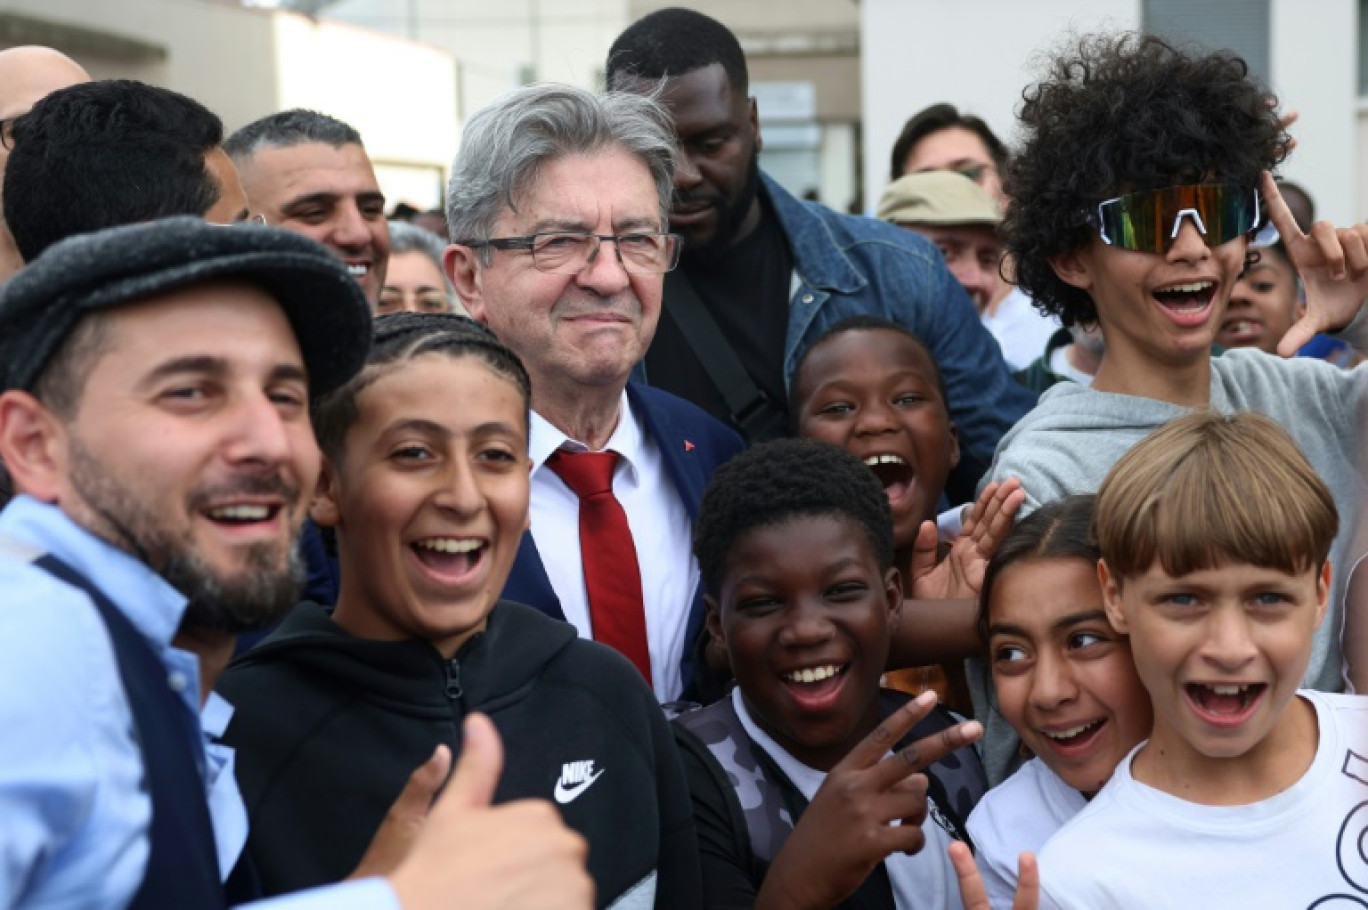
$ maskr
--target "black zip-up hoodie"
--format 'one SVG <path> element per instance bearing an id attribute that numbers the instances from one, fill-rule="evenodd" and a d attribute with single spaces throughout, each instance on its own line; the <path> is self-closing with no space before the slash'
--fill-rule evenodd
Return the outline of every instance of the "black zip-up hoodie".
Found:
<path id="1" fill-rule="evenodd" d="M 411 774 L 443 742 L 459 756 L 463 716 L 477 710 L 491 716 L 504 741 L 505 765 L 494 802 L 531 798 L 554 800 L 568 825 L 585 835 L 590 847 L 588 869 L 596 883 L 598 908 L 697 908 L 702 898 L 690 797 L 668 725 L 650 689 L 632 665 L 611 649 L 577 637 L 573 627 L 519 604 L 500 602 L 491 613 L 486 631 L 467 640 L 455 658 L 446 661 L 428 641 L 382 642 L 355 638 L 340 628 L 319 605 L 300 604 L 271 636 L 232 664 L 217 687 L 236 709 L 223 739 L 236 750 L 237 775 L 250 819 L 249 851 L 267 896 L 343 879 L 355 868 L 385 814 Z"/>

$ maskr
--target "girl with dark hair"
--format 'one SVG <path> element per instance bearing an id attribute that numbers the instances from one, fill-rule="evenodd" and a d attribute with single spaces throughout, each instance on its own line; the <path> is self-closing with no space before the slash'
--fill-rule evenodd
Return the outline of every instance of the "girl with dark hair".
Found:
<path id="1" fill-rule="evenodd" d="M 1109 626 L 1097 573 L 1098 550 L 1089 531 L 1095 496 L 1073 496 L 1045 506 L 1018 524 L 989 563 L 982 588 L 979 624 L 996 693 L 996 706 L 1034 758 L 982 799 L 966 824 L 977 849 L 977 861 L 992 907 L 1011 908 L 1017 881 L 1017 857 L 1024 851 L 1036 851 L 1102 787 L 1122 759 L 1149 734 L 1152 714 L 1149 699 L 1132 662 L 1127 638 Z"/>

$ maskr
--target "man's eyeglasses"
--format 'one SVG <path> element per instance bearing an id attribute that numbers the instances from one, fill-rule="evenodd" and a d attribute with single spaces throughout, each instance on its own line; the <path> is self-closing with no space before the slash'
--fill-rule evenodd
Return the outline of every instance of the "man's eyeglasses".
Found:
<path id="1" fill-rule="evenodd" d="M 546 232 L 522 237 L 495 238 L 483 241 L 457 241 L 460 245 L 476 248 L 487 247 L 499 250 L 516 250 L 530 252 L 536 269 L 545 272 L 574 275 L 578 274 L 595 261 L 604 242 L 613 242 L 618 260 L 627 272 L 635 274 L 659 274 L 671 271 L 678 263 L 681 247 L 681 237 L 672 233 L 643 232 L 612 235 L 599 235 L 583 232 Z"/>
<path id="2" fill-rule="evenodd" d="M 1174 186 L 1128 194 L 1099 203 L 1093 221 L 1104 243 L 1124 249 L 1157 253 L 1164 253 L 1176 238 L 1186 217 L 1190 219 L 1208 247 L 1218 246 L 1257 229 L 1262 218 L 1257 190 L 1251 187 L 1229 184 L 1197 184 Z"/>

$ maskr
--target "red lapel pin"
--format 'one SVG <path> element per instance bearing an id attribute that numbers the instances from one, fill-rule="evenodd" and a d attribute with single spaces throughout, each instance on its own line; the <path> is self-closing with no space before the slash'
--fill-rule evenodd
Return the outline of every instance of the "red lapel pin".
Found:
<path id="1" fill-rule="evenodd" d="M 684 443 L 684 447 L 686 452 L 692 451 L 695 447 L 691 441 L 685 440 Z"/>

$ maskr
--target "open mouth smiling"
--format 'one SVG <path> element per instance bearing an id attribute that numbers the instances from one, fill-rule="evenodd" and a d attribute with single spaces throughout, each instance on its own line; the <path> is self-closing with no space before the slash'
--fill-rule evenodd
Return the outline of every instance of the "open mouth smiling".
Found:
<path id="1" fill-rule="evenodd" d="M 1164 307 L 1175 312 L 1187 314 L 1199 312 L 1209 306 L 1213 299 L 1216 287 L 1216 283 L 1207 279 L 1198 281 L 1175 284 L 1155 290 L 1152 295 Z"/>
<path id="2" fill-rule="evenodd" d="M 811 684 L 823 682 L 844 673 L 849 664 L 826 664 L 812 667 L 802 668 L 783 674 L 783 678 L 788 682 L 795 684 Z"/>
<path id="3" fill-rule="evenodd" d="M 864 462 L 872 471 L 883 486 L 891 506 L 900 503 L 910 495 L 915 478 L 915 472 L 910 464 L 902 456 L 891 454 L 876 454 L 865 457 Z"/>
<path id="4" fill-rule="evenodd" d="M 230 504 L 207 509 L 206 514 L 211 520 L 227 524 L 248 524 L 269 521 L 275 518 L 281 507 L 277 504 Z"/>
<path id="5" fill-rule="evenodd" d="M 481 563 L 488 548 L 487 541 L 480 538 L 450 537 L 431 537 L 416 541 L 410 546 L 419 563 L 433 574 L 446 581 L 459 581 L 470 575 Z"/>

